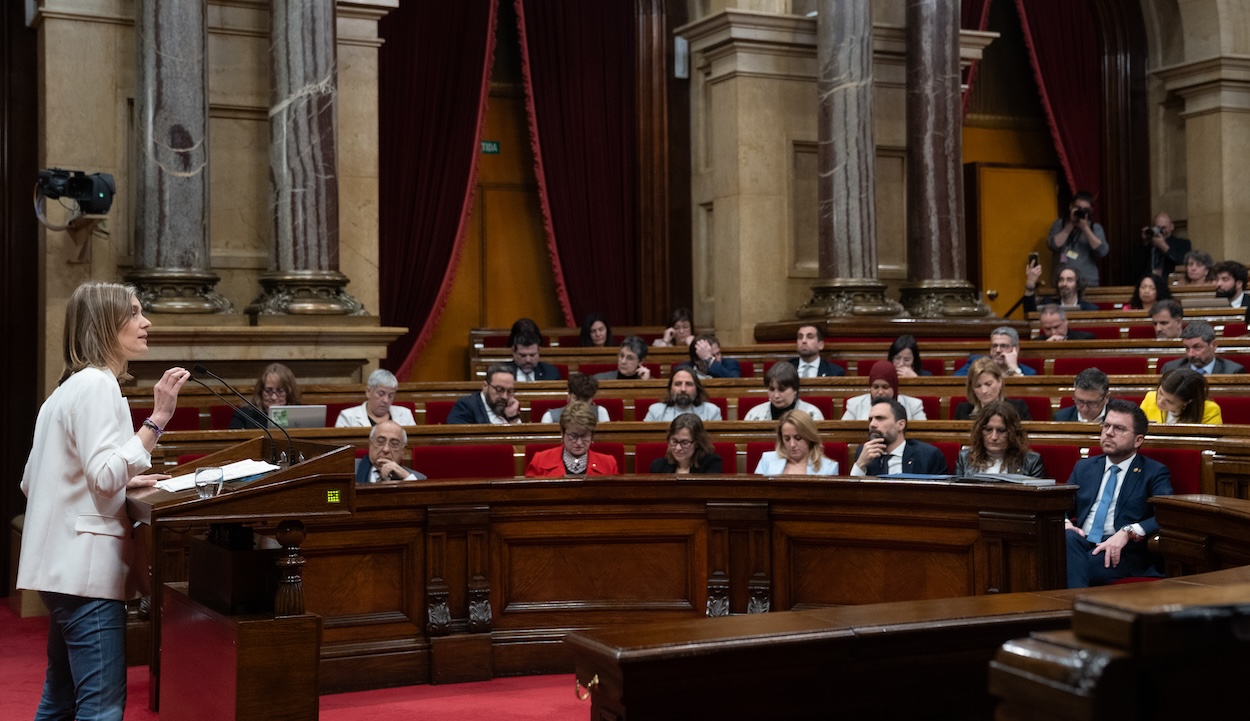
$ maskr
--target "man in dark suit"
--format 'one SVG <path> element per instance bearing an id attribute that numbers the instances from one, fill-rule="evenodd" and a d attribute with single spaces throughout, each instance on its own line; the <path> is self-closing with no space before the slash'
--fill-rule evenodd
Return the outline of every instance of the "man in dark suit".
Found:
<path id="1" fill-rule="evenodd" d="M 519 402 L 515 396 L 515 379 L 509 364 L 493 364 L 488 368 L 481 392 L 462 397 L 456 401 L 447 419 L 448 424 L 513 424 L 520 423 Z"/>
<path id="2" fill-rule="evenodd" d="M 1068 482 L 1079 489 L 1066 524 L 1068 588 L 1082 588 L 1109 583 L 1119 578 L 1148 576 L 1162 577 L 1161 570 L 1150 555 L 1145 540 L 1160 528 L 1148 498 L 1173 494 L 1169 471 L 1163 464 L 1138 454 L 1148 429 L 1148 419 L 1139 407 L 1123 399 L 1112 399 L 1108 404 L 1100 438 L 1103 455 L 1080 460 L 1075 466 Z"/>
<path id="3" fill-rule="evenodd" d="M 407 436 L 402 426 L 390 420 L 385 420 L 376 424 L 371 430 L 368 456 L 358 459 L 356 471 L 356 480 L 358 484 L 405 480 L 419 480 L 426 479 L 425 475 L 404 467 L 401 462 L 407 448 Z"/>
<path id="4" fill-rule="evenodd" d="M 1184 358 L 1177 358 L 1163 365 L 1162 372 L 1180 368 L 1189 368 L 1205 375 L 1214 374 L 1238 374 L 1245 373 L 1245 367 L 1235 362 L 1216 357 L 1217 345 L 1215 331 L 1207 321 L 1193 320 L 1187 324 L 1181 335 L 1186 354 Z"/>
<path id="5" fill-rule="evenodd" d="M 945 475 L 949 473 L 946 460 L 941 451 L 931 444 L 904 438 L 908 415 L 903 405 L 893 398 L 876 400 L 869 414 L 869 440 L 860 447 L 859 454 L 851 470 L 851 476 L 877 476 L 902 473 L 916 474 Z"/>
<path id="6" fill-rule="evenodd" d="M 1074 405 L 1060 409 L 1053 414 L 1053 421 L 1101 423 L 1104 418 L 1109 394 L 1109 379 L 1106 373 L 1097 368 L 1088 368 L 1081 371 L 1075 378 L 1073 395 Z"/>
<path id="7" fill-rule="evenodd" d="M 1056 341 L 1073 340 L 1092 340 L 1096 337 L 1090 332 L 1078 330 L 1070 330 L 1065 311 L 1058 304 L 1049 304 L 1042 307 L 1039 316 L 1040 332 L 1036 340 Z"/>
<path id="8" fill-rule="evenodd" d="M 798 369 L 800 378 L 844 376 L 846 371 L 841 367 L 831 363 L 824 359 L 820 355 L 824 348 L 823 332 L 817 325 L 801 325 L 797 333 L 797 350 L 800 356 L 787 360 Z"/>
<path id="9" fill-rule="evenodd" d="M 718 340 L 714 335 L 704 334 L 695 338 L 694 342 L 690 344 L 690 355 L 691 363 L 702 376 L 716 378 L 741 378 L 740 363 L 736 360 L 722 356 Z"/>
<path id="10" fill-rule="evenodd" d="M 1229 299 L 1231 307 L 1250 307 L 1250 300 L 1244 293 L 1250 271 L 1247 270 L 1246 266 L 1236 261 L 1226 260 L 1213 265 L 1212 271 L 1214 275 L 1216 288 L 1216 297 Z"/>
<path id="11" fill-rule="evenodd" d="M 562 380 L 561 375 L 556 367 L 540 360 L 540 346 L 541 340 L 539 336 L 530 332 L 523 332 L 516 336 L 512 347 L 513 353 L 513 361 L 509 365 L 516 380 L 522 382 L 535 381 Z"/>

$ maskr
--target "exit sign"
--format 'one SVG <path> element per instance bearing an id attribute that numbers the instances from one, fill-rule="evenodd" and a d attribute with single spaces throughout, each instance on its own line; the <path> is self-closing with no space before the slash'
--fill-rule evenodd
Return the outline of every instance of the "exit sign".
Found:
<path id="1" fill-rule="evenodd" d="M 481 150 L 482 154 L 500 154 L 500 145 L 499 141 L 485 140 L 481 142 Z"/>

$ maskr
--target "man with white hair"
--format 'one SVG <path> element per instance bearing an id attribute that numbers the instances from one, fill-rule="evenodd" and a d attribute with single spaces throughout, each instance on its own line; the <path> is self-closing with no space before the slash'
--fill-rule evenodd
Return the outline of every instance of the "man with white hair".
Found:
<path id="1" fill-rule="evenodd" d="M 382 421 L 391 420 L 402 426 L 411 426 L 416 425 L 411 409 L 401 406 L 392 406 L 398 387 L 397 378 L 388 370 L 380 369 L 370 374 L 367 384 L 366 401 L 359 406 L 350 407 L 340 412 L 335 427 L 366 427 L 373 426 Z"/>

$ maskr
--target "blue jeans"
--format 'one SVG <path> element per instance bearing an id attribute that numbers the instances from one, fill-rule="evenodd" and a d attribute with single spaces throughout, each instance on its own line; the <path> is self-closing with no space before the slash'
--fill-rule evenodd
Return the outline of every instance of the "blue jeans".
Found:
<path id="1" fill-rule="evenodd" d="M 48 662 L 43 693 L 34 721 L 122 721 L 126 702 L 127 670 L 125 660 L 125 603 L 116 600 L 94 599 L 41 591 L 40 596 L 50 613 L 47 650 Z"/>

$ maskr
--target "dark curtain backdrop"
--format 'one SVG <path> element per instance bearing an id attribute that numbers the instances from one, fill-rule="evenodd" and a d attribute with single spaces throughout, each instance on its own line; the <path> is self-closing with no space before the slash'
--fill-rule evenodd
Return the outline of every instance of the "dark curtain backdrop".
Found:
<path id="1" fill-rule="evenodd" d="M 992 0 L 961 0 L 961 28 L 967 30 L 986 31 L 989 21 L 989 13 Z M 964 81 L 967 87 L 963 95 L 963 112 L 966 114 L 973 84 L 975 83 L 979 61 L 973 61 L 965 72 Z"/>
<path id="2" fill-rule="evenodd" d="M 1093 16 L 1087 0 L 1016 0 L 1024 36 L 1050 130 L 1071 191 L 1090 191 L 1096 198 L 1101 194 L 1103 91 L 1100 73 L 1101 50 Z"/>
<path id="3" fill-rule="evenodd" d="M 528 114 L 541 204 L 560 302 L 568 324 L 577 325 L 589 312 L 600 311 L 615 325 L 637 324 L 637 143 L 635 89 L 635 3 L 631 0 L 570 1 L 566 0 L 515 0 L 520 31 Z"/>
<path id="4" fill-rule="evenodd" d="M 381 322 L 390 326 L 408 326 L 409 331 L 390 346 L 385 366 L 404 380 L 432 334 L 444 308 L 461 254 L 465 224 L 472 207 L 479 151 L 481 123 L 485 114 L 494 45 L 497 0 L 458 0 L 454 2 L 404 2 L 383 19 L 380 33 L 385 40 L 379 57 L 379 142 L 380 146 L 379 211 L 379 289 Z"/>

